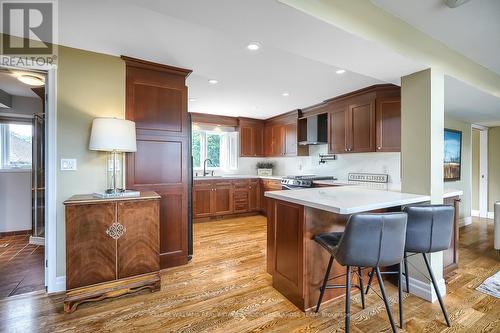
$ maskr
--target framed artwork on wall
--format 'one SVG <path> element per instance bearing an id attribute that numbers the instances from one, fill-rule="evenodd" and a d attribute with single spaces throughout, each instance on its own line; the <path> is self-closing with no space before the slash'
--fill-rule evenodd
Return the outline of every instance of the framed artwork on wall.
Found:
<path id="1" fill-rule="evenodd" d="M 462 132 L 457 130 L 445 129 L 444 132 L 444 181 L 457 181 L 461 179 L 461 162 Z"/>

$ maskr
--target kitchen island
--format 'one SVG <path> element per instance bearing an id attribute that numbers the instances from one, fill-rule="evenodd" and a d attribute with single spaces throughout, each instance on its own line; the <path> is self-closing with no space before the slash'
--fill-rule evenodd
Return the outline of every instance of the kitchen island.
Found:
<path id="1" fill-rule="evenodd" d="M 330 255 L 313 240 L 314 235 L 327 232 L 342 232 L 345 228 L 346 222 L 351 214 L 367 212 L 389 212 L 400 211 L 402 206 L 410 204 L 423 203 L 430 201 L 430 196 L 406 193 L 398 191 L 369 189 L 362 186 L 336 186 L 294 190 L 266 192 L 265 195 L 268 199 L 267 258 L 267 270 L 273 277 L 273 287 L 285 296 L 300 309 L 304 311 L 309 310 L 315 306 L 319 295 L 319 289 Z M 457 211 L 458 198 L 463 192 L 454 190 L 446 190 L 444 196 L 446 202 L 455 205 Z M 327 289 L 322 302 L 327 302 L 332 299 L 344 295 L 344 289 Z M 330 277 L 345 274 L 345 268 L 334 262 Z M 333 279 L 329 283 L 345 284 L 345 277 Z M 455 223 L 454 241 L 458 236 L 458 223 Z M 364 279 L 368 279 L 365 269 Z M 353 283 L 357 283 L 355 276 Z"/>

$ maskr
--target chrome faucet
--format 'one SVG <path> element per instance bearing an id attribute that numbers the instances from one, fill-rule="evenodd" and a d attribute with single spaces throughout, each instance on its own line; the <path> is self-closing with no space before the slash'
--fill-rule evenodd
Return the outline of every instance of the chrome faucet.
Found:
<path id="1" fill-rule="evenodd" d="M 203 167 L 203 175 L 204 177 L 210 174 L 210 172 L 206 172 L 207 161 L 208 163 L 209 161 L 211 165 L 213 164 L 211 160 L 207 158 L 207 159 L 204 160 Z M 213 172 L 212 170 L 212 174 L 213 176 Z"/>

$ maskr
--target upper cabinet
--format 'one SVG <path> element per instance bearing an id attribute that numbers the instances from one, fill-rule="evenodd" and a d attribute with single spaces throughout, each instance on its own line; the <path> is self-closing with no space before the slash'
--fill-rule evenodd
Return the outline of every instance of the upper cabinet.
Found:
<path id="1" fill-rule="evenodd" d="M 240 157 L 264 157 L 264 122 L 259 120 L 244 118 L 240 118 L 239 121 L 240 145 Z"/>
<path id="2" fill-rule="evenodd" d="M 298 146 L 298 125 L 299 111 L 294 111 L 289 113 L 272 118 L 266 121 L 264 132 L 264 138 L 265 156 L 270 157 L 293 156 L 301 156 L 308 155 L 308 147 Z"/>
<path id="3" fill-rule="evenodd" d="M 371 87 L 327 101 L 329 118 L 329 152 L 336 154 L 344 153 L 381 152 L 389 152 L 400 151 L 401 126 L 400 121 L 400 88 L 392 85 L 380 85 Z"/>

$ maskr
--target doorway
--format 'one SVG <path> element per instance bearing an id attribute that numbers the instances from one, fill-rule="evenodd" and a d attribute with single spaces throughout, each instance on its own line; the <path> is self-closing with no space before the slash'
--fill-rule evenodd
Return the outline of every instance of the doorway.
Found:
<path id="1" fill-rule="evenodd" d="M 2 196 L 0 214 L 0 298 L 8 297 L 45 289 L 46 284 L 45 261 L 46 257 L 45 226 L 45 217 L 46 195 L 45 178 L 46 126 L 45 122 L 46 98 L 45 84 L 47 77 L 46 72 L 40 71 L 0 67 L 0 196 Z"/>
<path id="2" fill-rule="evenodd" d="M 473 125 L 472 132 L 472 210 L 472 216 L 484 218 L 488 218 L 488 140 L 488 128 L 480 125 Z"/>

